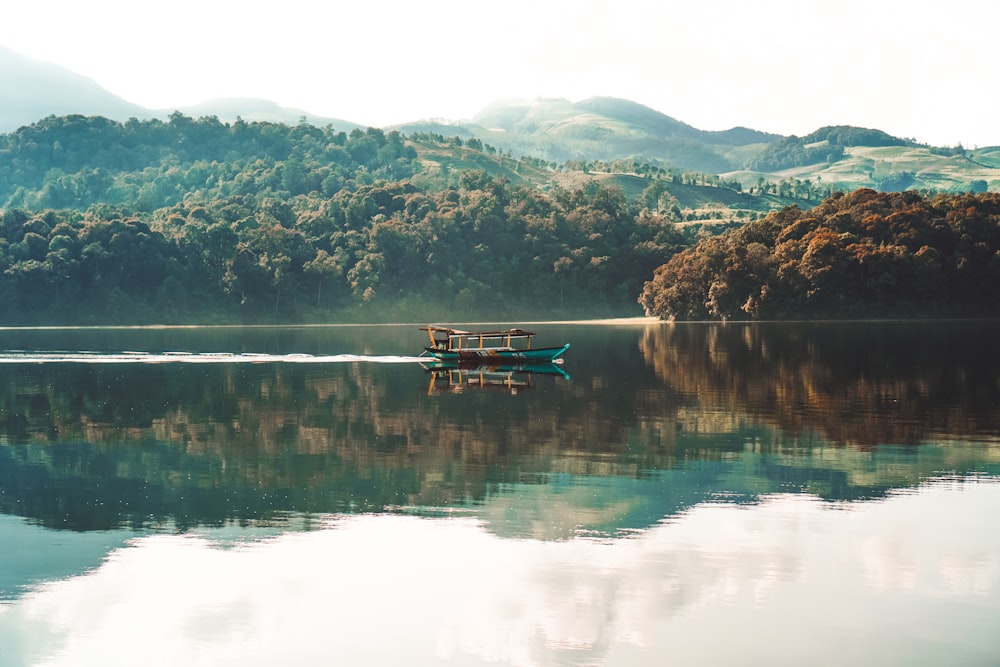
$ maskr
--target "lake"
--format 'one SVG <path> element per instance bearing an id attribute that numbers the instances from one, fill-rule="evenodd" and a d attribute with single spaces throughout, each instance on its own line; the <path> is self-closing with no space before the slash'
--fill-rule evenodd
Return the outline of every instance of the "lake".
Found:
<path id="1" fill-rule="evenodd" d="M 239 328 L 0 329 L 0 665 L 518 665 L 994 665 L 1000 663 L 1000 417 L 1000 322 L 669 324 L 641 320 L 600 323 L 502 323 L 537 331 L 536 345 L 572 344 L 562 365 L 534 370 L 472 369 L 435 374 L 418 363 L 425 336 L 415 325 Z"/>

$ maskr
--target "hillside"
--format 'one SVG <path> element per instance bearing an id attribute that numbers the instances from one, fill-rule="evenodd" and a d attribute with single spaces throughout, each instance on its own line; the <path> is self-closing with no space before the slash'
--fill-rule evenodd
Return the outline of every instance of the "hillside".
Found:
<path id="1" fill-rule="evenodd" d="M 838 159 L 770 171 L 740 170 L 721 174 L 724 178 L 736 180 L 748 188 L 761 180 L 776 181 L 809 181 L 824 189 L 848 191 L 859 188 L 869 188 L 887 192 L 911 189 L 938 192 L 979 192 L 1000 190 L 1000 147 L 973 150 L 941 150 L 917 145 L 899 145 L 895 146 L 860 146 L 844 147 Z"/>
<path id="2" fill-rule="evenodd" d="M 561 99 L 513 100 L 494 103 L 483 110 L 469 122 L 450 123 L 447 128 L 452 134 L 461 131 L 516 155 L 528 155 L 552 162 L 635 159 L 664 163 L 679 168 L 718 173 L 743 164 L 743 155 L 749 151 L 751 155 L 779 137 L 738 127 L 725 132 L 706 132 L 637 103 L 614 98 L 592 98 L 574 103 Z M 401 132 L 426 130 L 425 122 L 396 126 Z"/>
<path id="3" fill-rule="evenodd" d="M 612 98 L 594 98 L 575 103 L 560 99 L 516 100 L 493 103 L 468 122 L 424 122 L 398 126 L 402 132 L 429 131 L 480 140 L 515 155 L 528 155 L 556 163 L 632 160 L 712 174 L 738 181 L 744 189 L 768 183 L 808 181 L 818 193 L 863 187 L 884 191 L 915 189 L 945 192 L 962 192 L 1000 189 L 999 147 L 971 151 L 958 148 L 937 148 L 893 136 L 876 129 L 842 126 L 823 127 L 803 137 L 780 137 L 741 127 L 719 132 L 704 131 L 636 103 Z"/>
<path id="4" fill-rule="evenodd" d="M 783 137 L 743 127 L 708 132 L 633 101 L 607 97 L 596 97 L 576 102 L 560 99 L 509 100 L 492 103 L 468 121 L 432 119 L 386 128 L 407 135 L 436 135 L 477 141 L 512 159 L 527 158 L 515 170 L 532 161 L 548 163 L 550 170 L 571 164 L 568 171 L 596 172 L 594 164 L 634 161 L 674 172 L 696 172 L 715 175 L 738 184 L 747 194 L 816 199 L 836 190 L 864 187 L 885 191 L 909 189 L 950 192 L 1000 190 L 998 147 L 968 151 L 961 148 L 936 148 L 892 136 L 875 129 L 840 126 L 823 127 L 803 137 Z M 351 120 L 321 116 L 258 99 L 217 99 L 178 109 L 146 109 L 114 96 L 92 80 L 58 66 L 28 59 L 0 46 L 0 83 L 6 92 L 0 100 L 0 132 L 9 132 L 53 115 L 97 116 L 121 122 L 157 118 L 166 121 L 176 112 L 192 118 L 213 117 L 226 124 L 241 120 L 297 125 L 303 120 L 309 125 L 347 132 L 363 128 Z M 496 173 L 488 159 L 477 167 Z M 461 157 L 447 168 L 462 169 Z"/>
<path id="5" fill-rule="evenodd" d="M 637 297 L 650 276 L 660 286 L 642 302 L 650 312 L 667 317 L 700 315 L 698 308 L 716 308 L 709 314 L 723 318 L 793 316 L 804 303 L 812 316 L 887 313 L 886 304 L 910 314 L 982 315 L 994 306 L 989 288 L 996 278 L 994 218 L 999 194 L 930 200 L 908 191 L 901 199 L 873 199 L 861 189 L 847 199 L 839 192 L 821 203 L 812 189 L 796 184 L 793 198 L 703 173 L 673 171 L 635 161 L 562 165 L 508 154 L 476 139 L 354 129 L 348 134 L 329 126 L 193 119 L 174 112 L 169 119 L 120 123 L 99 117 L 54 116 L 0 137 L 0 317 L 7 325 L 199 322 L 279 322 L 441 319 L 458 310 L 468 317 L 604 317 L 638 315 Z M 845 284 L 862 296 L 845 310 L 835 294 Z M 674 290 L 700 274 L 702 279 L 678 303 Z M 837 215 L 841 201 L 849 201 L 855 227 Z M 921 310 L 924 293 L 947 297 Z M 983 170 L 994 155 L 973 156 Z M 819 209 L 825 210 L 823 225 L 814 230 Z M 870 216 L 870 201 L 882 208 Z"/>
<path id="6" fill-rule="evenodd" d="M 239 122 L 227 125 L 214 118 L 191 119 L 175 113 L 167 123 L 156 120 L 121 123 L 93 117 L 51 118 L 0 138 L 0 191 L 10 194 L 0 213 L 0 319 L 7 323 L 281 322 L 442 318 L 458 309 L 470 316 L 495 317 L 516 312 L 537 317 L 556 313 L 598 316 L 638 314 L 635 300 L 643 280 L 669 255 L 688 241 L 669 219 L 591 180 L 576 188 L 544 187 L 547 168 L 453 139 L 433 137 L 409 139 L 373 128 L 348 134 L 326 127 Z"/>
<path id="7" fill-rule="evenodd" d="M 636 300 L 641 284 L 668 256 L 688 244 L 704 226 L 732 226 L 789 203 L 769 195 L 751 195 L 706 174 L 673 172 L 630 161 L 602 164 L 599 171 L 561 166 L 504 152 L 476 139 L 354 129 L 348 134 L 330 126 L 194 119 L 175 112 L 166 123 L 158 119 L 119 122 L 96 116 L 49 117 L 0 138 L 0 315 L 7 323 L 71 323 L 221 321 L 261 322 L 442 316 L 457 306 L 465 313 L 496 317 L 504 312 L 605 316 L 638 314 Z"/>
<path id="8" fill-rule="evenodd" d="M 696 172 L 671 171 L 632 160 L 557 164 L 505 152 L 476 139 L 425 132 L 406 135 L 354 128 L 349 134 L 330 125 L 286 124 L 241 121 L 226 124 L 213 115 L 193 119 L 175 111 L 166 123 L 157 119 L 121 123 L 101 117 L 50 117 L 0 137 L 0 207 L 39 211 L 50 207 L 83 210 L 98 204 L 138 206 L 144 212 L 176 204 L 192 197 L 219 198 L 251 192 L 245 182 L 238 186 L 233 176 L 252 168 L 257 197 L 271 194 L 284 198 L 315 192 L 329 197 L 351 184 L 352 175 L 343 170 L 349 158 L 364 164 L 373 158 L 365 141 L 349 142 L 356 136 L 384 142 L 388 135 L 396 146 L 404 146 L 416 158 L 413 166 L 382 162 L 378 170 L 362 174 L 364 179 L 410 179 L 416 186 L 433 190 L 457 186 L 464 171 L 477 171 L 543 192 L 580 189 L 591 183 L 620 190 L 629 202 L 668 214 L 674 222 L 687 225 L 729 225 L 796 202 L 805 204 L 819 200 L 817 191 L 779 192 L 742 190 L 738 182 Z M 273 173 L 269 178 L 260 178 L 259 173 Z M 354 154 L 344 155 L 348 146 Z"/>

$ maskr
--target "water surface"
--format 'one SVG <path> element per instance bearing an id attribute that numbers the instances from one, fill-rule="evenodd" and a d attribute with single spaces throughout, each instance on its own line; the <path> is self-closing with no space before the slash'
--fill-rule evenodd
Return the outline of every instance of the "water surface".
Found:
<path id="1" fill-rule="evenodd" d="M 0 665 L 150 664 L 552 665 L 557 664 L 995 664 L 1000 658 L 1000 533 L 991 527 L 1000 507 L 1000 371 L 995 322 L 753 325 L 577 324 L 520 325 L 539 332 L 539 344 L 573 343 L 558 369 L 484 369 L 432 375 L 416 358 L 424 339 L 415 326 L 356 327 L 0 330 L 0 581 Z"/>

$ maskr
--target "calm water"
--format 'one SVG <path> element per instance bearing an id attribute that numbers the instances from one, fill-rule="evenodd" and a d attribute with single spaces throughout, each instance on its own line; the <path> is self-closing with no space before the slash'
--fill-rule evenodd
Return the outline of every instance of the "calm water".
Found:
<path id="1" fill-rule="evenodd" d="M 1000 352 L 999 323 L 671 325 L 634 323 L 523 325 L 539 332 L 538 344 L 572 343 L 564 365 L 544 373 L 475 371 L 436 376 L 417 363 L 424 336 L 414 325 L 376 327 L 0 330 L 0 665 L 774 665 L 778 664 L 997 665 L 1000 659 Z"/>

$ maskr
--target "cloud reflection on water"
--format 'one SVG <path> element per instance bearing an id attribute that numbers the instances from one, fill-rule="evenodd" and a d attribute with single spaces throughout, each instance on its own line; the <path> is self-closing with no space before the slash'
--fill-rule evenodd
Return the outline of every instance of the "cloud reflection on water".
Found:
<path id="1" fill-rule="evenodd" d="M 781 661 L 831 664 L 851 657 L 915 663 L 946 658 L 952 646 L 963 646 L 982 657 L 1000 657 L 1000 647 L 989 625 L 1000 611 L 1000 535 L 984 528 L 983 518 L 1000 512 L 1000 483 L 937 484 L 844 512 L 807 495 L 772 496 L 757 506 L 699 505 L 680 517 L 625 539 L 546 541 L 498 538 L 469 517 L 434 519 L 387 515 L 331 517 L 322 529 L 248 541 L 221 541 L 210 529 L 194 535 L 145 535 L 112 552 L 102 566 L 91 573 L 45 584 L 0 611 L 0 636 L 15 637 L 24 662 L 11 662 L 15 648 L 0 649 L 3 664 L 201 665 L 340 664 L 367 665 L 506 664 L 527 666 L 561 664 L 722 663 Z"/>

